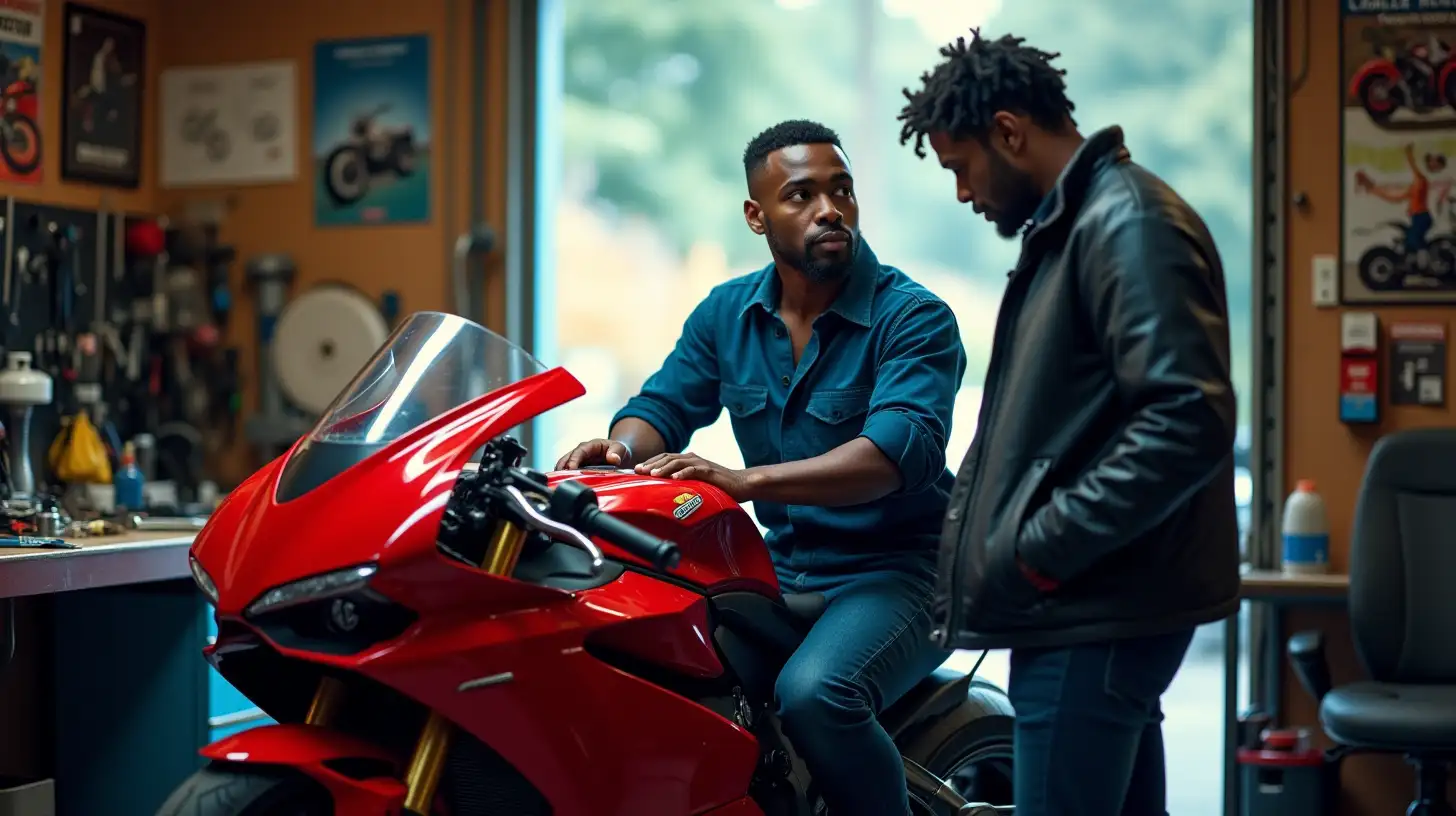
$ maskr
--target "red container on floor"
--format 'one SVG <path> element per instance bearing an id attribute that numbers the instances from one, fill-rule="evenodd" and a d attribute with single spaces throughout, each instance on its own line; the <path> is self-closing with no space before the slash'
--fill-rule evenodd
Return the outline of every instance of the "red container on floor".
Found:
<path id="1" fill-rule="evenodd" d="M 1325 753 L 1312 745 L 1309 732 L 1305 729 L 1270 730 L 1263 731 L 1260 748 L 1239 748 L 1237 758 L 1241 780 L 1241 816 L 1325 816 L 1330 810 L 1333 777 L 1332 766 L 1327 760 Z"/>

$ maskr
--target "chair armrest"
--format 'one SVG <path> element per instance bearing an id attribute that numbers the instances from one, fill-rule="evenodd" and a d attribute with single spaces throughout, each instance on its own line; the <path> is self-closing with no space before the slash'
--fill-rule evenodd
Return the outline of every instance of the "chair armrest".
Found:
<path id="1" fill-rule="evenodd" d="M 1294 672 L 1300 683 L 1318 704 L 1332 688 L 1332 681 L 1322 632 L 1312 630 L 1295 633 L 1288 639 L 1287 650 Z"/>

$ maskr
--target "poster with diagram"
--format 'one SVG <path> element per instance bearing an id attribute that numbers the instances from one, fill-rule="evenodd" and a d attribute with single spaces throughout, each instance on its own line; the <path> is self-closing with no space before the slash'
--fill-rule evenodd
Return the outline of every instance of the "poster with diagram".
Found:
<path id="1" fill-rule="evenodd" d="M 1451 0 L 1342 0 L 1342 171 L 1341 300 L 1348 304 L 1407 303 L 1456 303 L 1456 166 L 1456 63 L 1451 49 L 1456 40 L 1456 12 L 1426 9 L 1452 8 Z"/>
<path id="2" fill-rule="evenodd" d="M 163 72 L 161 79 L 161 184 L 168 188 L 209 185 L 277 183 L 295 179 L 298 173 L 296 63 L 291 60 L 221 66 L 173 68 Z"/>
<path id="3" fill-rule="evenodd" d="M 319 226 L 395 224 L 428 222 L 430 215 L 431 102 L 429 40 L 425 35 L 317 42 L 314 63 L 313 172 L 316 179 L 315 214 Z"/>
<path id="4" fill-rule="evenodd" d="M 0 183 L 38 184 L 42 177 L 43 141 L 40 126 L 41 51 L 44 34 L 45 0 L 0 0 L 0 112 Z"/>

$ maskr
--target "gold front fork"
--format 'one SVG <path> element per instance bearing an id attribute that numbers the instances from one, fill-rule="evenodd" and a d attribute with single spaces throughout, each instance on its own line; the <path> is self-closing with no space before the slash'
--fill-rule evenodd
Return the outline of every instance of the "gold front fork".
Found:
<path id="1" fill-rule="evenodd" d="M 405 774 L 406 794 L 404 801 L 405 813 L 426 816 L 430 814 L 453 734 L 453 725 L 445 718 L 432 710 L 421 732 Z M 514 570 L 527 536 L 526 530 L 510 522 L 502 521 L 496 525 L 480 566 L 487 574 L 508 577 Z"/>

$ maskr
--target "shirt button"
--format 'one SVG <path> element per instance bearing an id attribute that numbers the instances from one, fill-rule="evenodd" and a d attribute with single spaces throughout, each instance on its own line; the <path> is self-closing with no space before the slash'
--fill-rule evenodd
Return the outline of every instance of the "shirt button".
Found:
<path id="1" fill-rule="evenodd" d="M 789 376 L 786 375 L 781 377 L 781 383 L 786 386 L 790 385 L 791 379 Z"/>
<path id="2" fill-rule="evenodd" d="M 774 327 L 774 337 L 779 338 L 783 338 L 785 335 L 785 330 L 782 326 Z"/>

